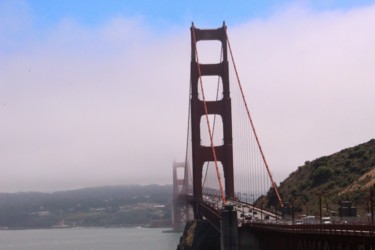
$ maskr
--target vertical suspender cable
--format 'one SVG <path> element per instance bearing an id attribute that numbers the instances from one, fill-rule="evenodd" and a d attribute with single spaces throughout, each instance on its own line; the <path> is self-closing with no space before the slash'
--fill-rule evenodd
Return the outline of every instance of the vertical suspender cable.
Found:
<path id="1" fill-rule="evenodd" d="M 241 85 L 237 69 L 235 63 L 232 51 L 227 33 L 227 31 L 225 27 L 225 32 L 231 56 L 232 61 L 236 75 L 240 90 L 244 103 L 250 123 L 259 149 L 264 163 L 266 167 L 267 171 L 272 183 L 272 185 L 276 194 L 281 207 L 283 207 L 283 203 L 280 196 L 275 182 L 274 181 L 267 162 L 261 146 L 254 126 L 246 100 L 243 92 L 242 85 Z"/>

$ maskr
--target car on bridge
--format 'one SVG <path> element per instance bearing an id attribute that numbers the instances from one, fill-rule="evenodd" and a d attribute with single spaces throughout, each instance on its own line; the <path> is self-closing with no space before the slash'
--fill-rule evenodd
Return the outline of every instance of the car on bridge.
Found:
<path id="1" fill-rule="evenodd" d="M 322 217 L 322 224 L 332 224 L 331 218 L 329 217 Z"/>
<path id="2" fill-rule="evenodd" d="M 307 217 L 303 217 L 302 220 L 303 224 L 316 224 L 317 222 L 315 216 L 305 216 Z"/>

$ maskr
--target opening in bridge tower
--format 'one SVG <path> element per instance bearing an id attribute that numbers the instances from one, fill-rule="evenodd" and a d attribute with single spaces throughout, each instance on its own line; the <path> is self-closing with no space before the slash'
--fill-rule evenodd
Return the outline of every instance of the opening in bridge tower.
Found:
<path id="1" fill-rule="evenodd" d="M 232 124 L 231 103 L 229 81 L 229 77 L 226 28 L 225 24 L 221 27 L 217 29 L 198 29 L 192 23 L 191 32 L 191 74 L 190 78 L 191 90 L 190 102 L 191 110 L 192 157 L 193 181 L 193 193 L 195 199 L 202 199 L 202 181 L 203 167 L 206 162 L 215 162 L 217 169 L 219 161 L 224 177 L 224 188 L 221 187 L 221 191 L 225 190 L 225 198 L 234 198 L 233 150 L 232 145 Z M 217 56 L 218 59 L 221 55 L 221 59 L 216 63 L 200 63 L 199 51 L 197 49 L 197 44 L 201 41 L 208 41 L 219 42 L 221 45 L 221 50 Z M 220 77 L 222 84 L 222 97 L 215 100 L 205 98 L 206 93 L 203 87 L 204 83 L 201 79 L 208 76 L 215 76 Z M 210 131 L 209 116 L 220 116 L 222 124 L 216 127 L 223 130 L 218 133 L 222 135 L 222 144 L 218 145 L 213 144 L 212 131 Z M 207 122 L 210 138 L 210 145 L 202 144 L 202 139 L 201 122 Z M 219 183 L 221 177 L 218 173 Z"/>

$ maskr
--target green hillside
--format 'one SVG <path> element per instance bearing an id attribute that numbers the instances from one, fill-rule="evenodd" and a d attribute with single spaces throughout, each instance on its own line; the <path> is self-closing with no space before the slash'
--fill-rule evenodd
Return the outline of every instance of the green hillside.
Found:
<path id="1" fill-rule="evenodd" d="M 373 188 L 375 181 L 375 140 L 373 139 L 368 142 L 357 146 L 345 149 L 329 156 L 324 156 L 312 161 L 307 161 L 282 182 L 280 183 L 279 192 L 284 203 L 294 203 L 295 210 L 297 214 L 319 215 L 319 196 L 321 196 L 323 211 L 324 215 L 331 215 L 336 212 L 341 201 L 346 200 L 351 201 L 358 211 L 358 215 L 366 216 L 369 206 L 370 188 Z M 277 203 L 273 190 L 270 190 L 267 196 L 259 200 L 269 208 L 275 207 Z"/>

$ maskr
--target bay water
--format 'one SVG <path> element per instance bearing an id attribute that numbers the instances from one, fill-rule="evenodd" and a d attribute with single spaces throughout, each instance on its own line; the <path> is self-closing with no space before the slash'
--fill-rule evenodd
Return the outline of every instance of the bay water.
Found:
<path id="1" fill-rule="evenodd" d="M 151 228 L 67 228 L 65 229 L 44 229 L 22 230 L 0 230 L 0 250 L 175 250 L 182 232 L 177 233 L 163 232 L 169 229 Z"/>

